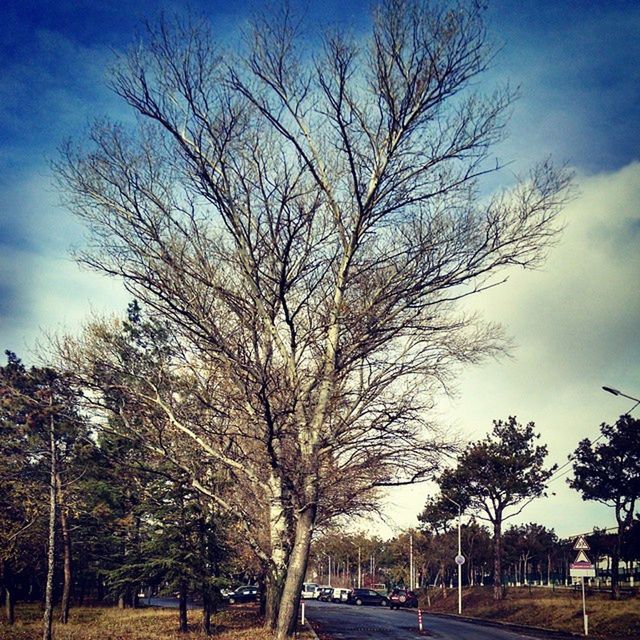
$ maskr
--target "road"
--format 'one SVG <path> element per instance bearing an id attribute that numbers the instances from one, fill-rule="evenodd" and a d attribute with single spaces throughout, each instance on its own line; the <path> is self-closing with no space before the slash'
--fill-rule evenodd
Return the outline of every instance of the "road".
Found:
<path id="1" fill-rule="evenodd" d="M 155 597 L 147 598 L 140 598 L 140 604 L 146 606 L 168 608 L 173 608 L 177 609 L 179 605 L 179 601 L 178 598 L 170 597 Z M 201 608 L 201 605 L 188 601 L 187 602 L 187 606 L 188 610 Z"/>
<path id="2" fill-rule="evenodd" d="M 448 618 L 431 616 L 423 614 L 423 634 L 418 631 L 417 610 L 392 610 L 378 606 L 361 606 L 334 604 L 305 600 L 307 618 L 311 621 L 321 640 L 421 640 L 425 638 L 433 638 L 439 640 L 519 640 L 540 637 L 533 635 L 526 635 L 517 631 L 505 630 L 492 626 L 486 626 Z"/>

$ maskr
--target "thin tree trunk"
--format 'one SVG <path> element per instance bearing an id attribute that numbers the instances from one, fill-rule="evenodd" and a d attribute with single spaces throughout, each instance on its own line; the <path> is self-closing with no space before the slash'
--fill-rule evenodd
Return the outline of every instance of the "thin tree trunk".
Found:
<path id="1" fill-rule="evenodd" d="M 214 562 L 211 561 L 207 536 L 207 525 L 205 513 L 201 512 L 198 518 L 198 523 L 199 545 L 201 557 L 205 560 L 208 575 L 216 575 L 217 569 Z M 214 610 L 214 598 L 211 587 L 206 580 L 201 583 L 201 592 L 203 612 L 203 628 L 207 636 L 212 635 L 211 617 Z"/>
<path id="2" fill-rule="evenodd" d="M 497 518 L 494 522 L 494 577 L 493 594 L 494 600 L 500 600 L 504 598 L 504 592 L 502 582 L 502 550 L 501 527 L 501 519 Z"/>
<path id="3" fill-rule="evenodd" d="M 78 606 L 83 606 L 84 602 L 85 592 L 86 586 L 86 582 L 85 578 L 84 578 L 81 573 L 79 581 L 78 588 L 76 594 Z"/>
<path id="4" fill-rule="evenodd" d="M 202 589 L 203 615 L 203 627 L 206 635 L 211 637 L 212 633 L 211 617 L 213 610 L 213 605 L 211 595 L 207 584 L 203 582 Z"/>
<path id="5" fill-rule="evenodd" d="M 179 630 L 182 634 L 188 632 L 187 602 L 187 584 L 186 580 L 181 580 L 179 587 Z"/>
<path id="6" fill-rule="evenodd" d="M 64 503 L 64 497 L 61 478 L 59 473 L 56 473 L 56 481 L 58 498 L 58 502 L 60 506 L 60 519 L 63 547 L 63 570 L 64 580 L 61 607 L 60 621 L 66 624 L 68 620 L 70 604 L 72 581 L 72 553 L 71 538 L 68 521 L 67 507 Z"/>
<path id="7" fill-rule="evenodd" d="M 15 621 L 15 602 L 12 589 L 5 585 L 5 608 L 7 623 L 9 625 L 13 625 Z"/>
<path id="8" fill-rule="evenodd" d="M 103 602 L 104 601 L 105 593 L 105 588 L 101 577 L 99 576 L 98 575 L 97 584 L 97 598 L 99 602 Z"/>
<path id="9" fill-rule="evenodd" d="M 52 640 L 53 589 L 53 585 L 55 562 L 56 504 L 56 474 L 57 470 L 56 459 L 56 448 L 54 422 L 53 417 L 50 417 L 50 504 L 49 525 L 47 574 L 45 592 L 45 605 L 43 619 L 43 640 Z"/>
<path id="10" fill-rule="evenodd" d="M 619 579 L 619 569 L 622 535 L 622 527 L 619 522 L 618 534 L 612 551 L 611 566 L 611 599 L 617 600 L 620 598 Z"/>
<path id="11" fill-rule="evenodd" d="M 288 570 L 280 603 L 276 632 L 275 636 L 276 640 L 285 640 L 293 635 L 296 630 L 300 597 L 307 567 L 308 557 L 315 518 L 315 507 L 311 506 L 306 508 L 300 513 L 296 524 L 294 544 L 290 556 Z"/>
<path id="12" fill-rule="evenodd" d="M 10 561 L 6 560 L 3 563 L 3 570 L 2 572 L 5 595 L 5 609 L 7 624 L 9 625 L 13 625 L 15 621 L 15 601 L 13 591 L 13 573 Z"/>

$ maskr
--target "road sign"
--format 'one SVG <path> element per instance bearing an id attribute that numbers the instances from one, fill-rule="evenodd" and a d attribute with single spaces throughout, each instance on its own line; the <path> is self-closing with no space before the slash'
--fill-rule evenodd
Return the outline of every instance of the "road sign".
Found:
<path id="1" fill-rule="evenodd" d="M 577 555 L 574 561 L 575 564 L 584 563 L 592 564 L 590 560 L 584 551 L 580 550 Z"/>
<path id="2" fill-rule="evenodd" d="M 570 564 L 570 577 L 595 577 L 596 573 L 595 570 L 595 566 L 589 562 L 578 562 Z"/>
<path id="3" fill-rule="evenodd" d="M 465 562 L 465 557 L 462 555 L 457 555 L 456 554 L 455 559 L 456 564 L 460 565 L 460 566 L 464 564 Z"/>
<path id="4" fill-rule="evenodd" d="M 586 551 L 590 549 L 590 547 L 586 540 L 584 536 L 580 535 L 582 536 L 578 536 L 573 546 L 573 549 L 576 550 Z"/>

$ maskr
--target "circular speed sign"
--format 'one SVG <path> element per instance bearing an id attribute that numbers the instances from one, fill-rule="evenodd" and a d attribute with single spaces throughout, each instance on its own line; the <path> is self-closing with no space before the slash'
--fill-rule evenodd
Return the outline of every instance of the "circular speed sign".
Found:
<path id="1" fill-rule="evenodd" d="M 465 557 L 462 555 L 456 555 L 455 560 L 456 564 L 461 565 L 463 565 L 465 562 Z"/>

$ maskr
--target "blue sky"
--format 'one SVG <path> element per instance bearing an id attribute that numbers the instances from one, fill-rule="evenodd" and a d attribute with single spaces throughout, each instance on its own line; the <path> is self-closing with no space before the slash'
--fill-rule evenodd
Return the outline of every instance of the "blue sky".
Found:
<path id="1" fill-rule="evenodd" d="M 473 438 L 487 432 L 493 419 L 515 413 L 523 420 L 535 419 L 556 461 L 563 462 L 580 437 L 596 435 L 599 422 L 613 420 L 629 406 L 599 391 L 600 384 L 614 385 L 633 395 L 640 395 L 640 294 L 637 286 L 640 269 L 640 4 L 636 1 L 502 0 L 490 2 L 487 14 L 490 35 L 499 47 L 494 64 L 485 79 L 487 86 L 508 81 L 522 90 L 511 120 L 510 137 L 495 150 L 500 159 L 513 162 L 503 177 L 549 155 L 577 170 L 580 194 L 566 211 L 566 235 L 540 273 L 515 274 L 507 285 L 478 300 L 475 307 L 491 320 L 502 321 L 518 346 L 513 358 L 462 373 L 459 382 L 459 397 L 442 403 L 442 418 Z M 89 312 L 121 311 L 128 298 L 118 284 L 79 270 L 70 257 L 69 248 L 82 244 L 82 228 L 59 206 L 47 165 L 64 139 L 81 137 L 88 122 L 103 115 L 126 119 L 121 103 L 106 89 L 105 74 L 115 52 L 132 42 L 143 18 L 156 18 L 160 7 L 169 15 L 191 11 L 208 15 L 223 38 L 243 26 L 252 7 L 263 5 L 260 1 L 154 2 L 5 0 L 3 4 L 3 37 L 0 46 L 0 345 L 29 358 L 30 348 L 42 330 L 74 329 Z M 582 505 L 577 496 L 560 486 L 553 500 L 532 505 L 524 518 L 551 524 L 564 534 L 613 523 L 609 510 Z M 369 2 L 297 2 L 292 4 L 305 7 L 314 24 L 339 22 L 358 31 L 366 27 Z M 424 488 L 393 495 L 389 508 L 394 520 L 410 525 L 424 498 Z"/>

